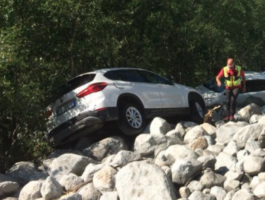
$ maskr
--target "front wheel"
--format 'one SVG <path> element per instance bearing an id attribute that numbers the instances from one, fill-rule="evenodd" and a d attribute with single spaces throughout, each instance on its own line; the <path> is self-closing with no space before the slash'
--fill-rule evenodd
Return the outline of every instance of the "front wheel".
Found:
<path id="1" fill-rule="evenodd" d="M 142 132 L 145 126 L 145 121 L 143 111 L 139 105 L 131 103 L 126 103 L 121 106 L 119 118 L 119 127 L 124 134 L 129 135 L 134 135 L 138 134 Z"/>
<path id="2" fill-rule="evenodd" d="M 190 116 L 192 121 L 193 121 L 200 124 L 204 122 L 204 116 L 205 106 L 203 102 L 203 100 L 198 98 L 198 99 L 191 100 L 190 103 L 191 116 Z"/>

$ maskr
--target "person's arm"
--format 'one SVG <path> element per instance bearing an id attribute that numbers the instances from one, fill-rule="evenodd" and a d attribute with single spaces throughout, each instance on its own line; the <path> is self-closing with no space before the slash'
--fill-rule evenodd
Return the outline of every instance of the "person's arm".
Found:
<path id="1" fill-rule="evenodd" d="M 218 87 L 222 87 L 220 86 L 222 85 L 220 79 L 224 74 L 223 75 L 223 70 L 224 69 L 220 70 L 219 74 L 216 76 L 216 80 L 217 84 Z"/>

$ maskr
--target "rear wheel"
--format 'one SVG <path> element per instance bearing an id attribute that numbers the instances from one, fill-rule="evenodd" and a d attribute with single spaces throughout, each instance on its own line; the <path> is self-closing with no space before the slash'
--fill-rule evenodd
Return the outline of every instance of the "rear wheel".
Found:
<path id="1" fill-rule="evenodd" d="M 191 114 L 190 116 L 191 120 L 197 123 L 202 123 L 204 122 L 204 118 L 205 106 L 203 100 L 201 98 L 197 98 L 190 101 L 190 106 Z"/>
<path id="2" fill-rule="evenodd" d="M 134 103 L 123 103 L 120 108 L 119 123 L 119 127 L 124 134 L 129 135 L 134 135 L 138 134 L 142 132 L 145 126 L 145 122 L 143 110 L 140 106 Z"/>

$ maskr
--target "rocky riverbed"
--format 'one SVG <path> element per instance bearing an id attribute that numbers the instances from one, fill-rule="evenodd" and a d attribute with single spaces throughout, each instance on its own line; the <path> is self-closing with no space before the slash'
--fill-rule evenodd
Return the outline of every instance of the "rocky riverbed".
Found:
<path id="1" fill-rule="evenodd" d="M 50 200 L 54 199 L 67 200 L 171 200 L 181 199 L 186 200 L 246 200 L 265 199 L 265 116 L 261 108 L 253 103 L 239 110 L 236 116 L 237 122 L 225 122 L 221 120 L 220 113 L 216 112 L 212 117 L 211 123 L 206 123 L 199 125 L 192 122 L 183 121 L 174 125 L 161 118 L 155 118 L 141 135 L 136 137 L 132 145 L 120 137 L 109 137 L 90 145 L 88 138 L 81 138 L 74 150 L 63 150 L 54 152 L 38 166 L 31 162 L 18 162 L 4 174 L 0 174 L 0 199 L 11 200 L 31 200 L 36 199 Z"/>

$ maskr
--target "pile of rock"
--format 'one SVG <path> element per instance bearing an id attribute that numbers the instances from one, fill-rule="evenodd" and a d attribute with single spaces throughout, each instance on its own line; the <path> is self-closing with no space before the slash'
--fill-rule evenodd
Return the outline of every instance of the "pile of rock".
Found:
<path id="1" fill-rule="evenodd" d="M 88 146 L 84 146 L 86 140 L 82 139 L 75 149 L 79 150 L 59 151 L 55 152 L 43 161 L 43 165 L 36 167 L 33 163 L 27 162 L 16 163 L 5 175 L 0 174 L 0 198 L 25 200 L 38 199 L 50 200 L 54 199 L 69 200 L 130 200 L 174 200 L 178 199 L 199 200 L 247 200 L 265 198 L 265 117 L 262 113 L 262 109 L 255 104 L 251 104 L 238 111 L 237 119 L 241 121 L 224 123 L 223 121 L 216 121 L 214 126 L 207 123 L 199 125 L 192 122 L 181 122 L 174 126 L 161 118 L 155 118 L 147 128 L 144 133 L 137 136 L 134 142 L 133 149 L 128 149 L 128 144 L 119 137 L 110 137 Z"/>

